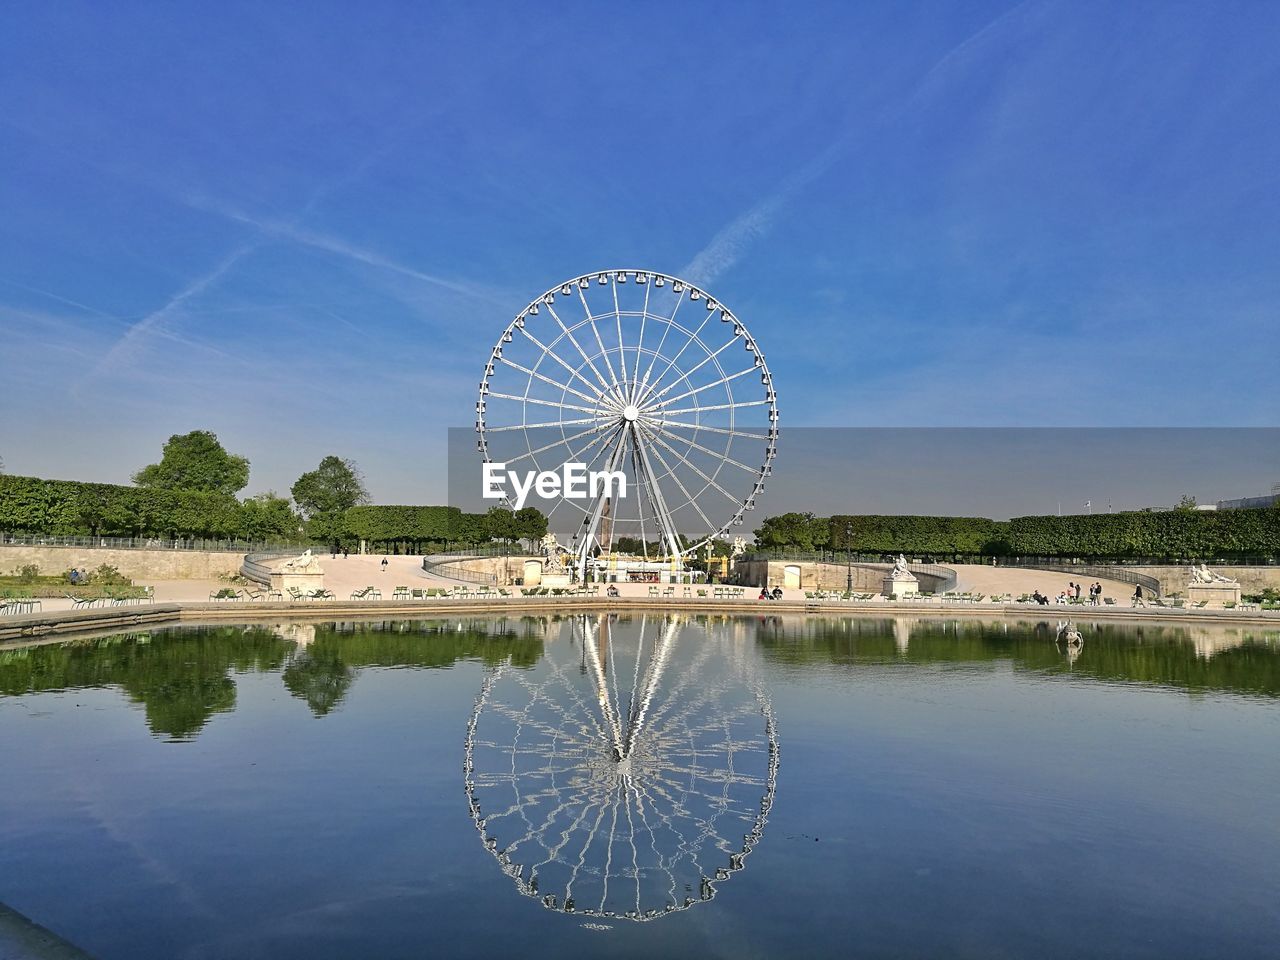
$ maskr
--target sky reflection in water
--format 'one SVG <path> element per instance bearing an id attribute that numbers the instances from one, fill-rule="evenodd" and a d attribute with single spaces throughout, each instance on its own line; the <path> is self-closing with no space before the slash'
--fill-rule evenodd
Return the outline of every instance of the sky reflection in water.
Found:
<path id="1" fill-rule="evenodd" d="M 1056 623 L 782 617 L 665 619 L 641 616 L 192 627 L 0 650 L 0 747 L 8 770 L 0 800 L 0 899 L 102 957 L 319 957 L 594 953 L 606 956 L 788 954 L 878 956 L 1270 956 L 1280 930 L 1270 898 L 1280 834 L 1267 807 L 1280 783 L 1280 634 L 1275 630 L 1081 624 L 1085 644 L 1077 655 L 1054 642 Z"/>

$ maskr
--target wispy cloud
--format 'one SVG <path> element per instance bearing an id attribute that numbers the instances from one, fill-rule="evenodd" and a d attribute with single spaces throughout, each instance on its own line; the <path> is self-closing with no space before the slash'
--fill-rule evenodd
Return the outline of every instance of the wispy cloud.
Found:
<path id="1" fill-rule="evenodd" d="M 203 196 L 187 197 L 187 203 L 193 208 L 214 214 L 254 228 L 267 237 L 286 240 L 308 247 L 337 255 L 359 263 L 423 282 L 466 296 L 497 303 L 507 304 L 484 287 L 425 272 L 402 264 L 378 252 L 369 250 L 336 237 L 305 228 L 294 221 L 254 217 L 226 203 Z"/>
<path id="2" fill-rule="evenodd" d="M 821 152 L 784 180 L 775 190 L 734 219 L 714 235 L 711 240 L 681 271 L 681 275 L 696 283 L 709 283 L 737 263 L 753 243 L 768 232 L 779 214 L 794 196 L 825 173 L 852 148 L 859 143 L 856 131 L 846 131 Z M 1023 0 L 985 24 L 938 58 L 913 86 L 911 94 L 900 105 L 885 116 L 887 122 L 924 103 L 950 74 L 969 65 L 977 51 L 1027 7 L 1031 0 Z"/>
<path id="3" fill-rule="evenodd" d="M 165 322 L 180 315 L 185 305 L 212 286 L 241 261 L 261 246 L 262 240 L 256 239 L 238 246 L 211 270 L 191 280 L 162 306 L 133 323 L 104 355 L 92 372 L 91 376 L 100 376 L 110 372 L 123 362 L 153 334 L 162 331 Z"/>

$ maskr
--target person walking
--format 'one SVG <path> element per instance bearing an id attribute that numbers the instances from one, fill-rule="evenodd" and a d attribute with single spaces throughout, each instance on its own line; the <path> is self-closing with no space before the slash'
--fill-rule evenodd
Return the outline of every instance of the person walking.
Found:
<path id="1" fill-rule="evenodd" d="M 384 575 L 387 571 L 388 565 L 388 560 L 385 555 L 381 562 L 381 568 Z"/>
<path id="2" fill-rule="evenodd" d="M 1145 604 L 1142 586 L 1139 583 L 1136 587 L 1131 599 L 1131 607 L 1138 607 L 1140 606 L 1145 608 Z"/>

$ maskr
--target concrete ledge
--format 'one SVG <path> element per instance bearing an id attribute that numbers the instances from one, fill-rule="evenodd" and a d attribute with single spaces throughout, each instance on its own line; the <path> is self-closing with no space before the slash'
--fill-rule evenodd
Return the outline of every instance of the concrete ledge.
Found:
<path id="1" fill-rule="evenodd" d="M 784 612 L 830 616 L 870 615 L 880 617 L 896 615 L 1030 620 L 1131 621 L 1152 623 L 1247 624 L 1280 627 L 1280 611 L 1253 611 L 1198 609 L 1036 606 L 1027 604 L 899 601 L 887 602 L 717 600 L 713 599 L 560 597 L 550 598 L 437 599 L 422 601 L 324 601 L 171 603 L 0 617 L 0 643 L 92 633 L 99 634 L 144 626 L 183 623 L 207 623 L 402 619 L 461 614 L 582 613 L 620 611 L 675 611 L 712 614 L 776 615 Z"/>

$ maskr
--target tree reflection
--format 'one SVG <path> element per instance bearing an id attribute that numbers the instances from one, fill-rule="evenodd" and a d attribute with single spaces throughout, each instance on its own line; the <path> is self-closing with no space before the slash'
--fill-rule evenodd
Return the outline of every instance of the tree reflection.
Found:
<path id="1" fill-rule="evenodd" d="M 493 667 L 503 663 L 526 670 L 538 661 L 548 618 L 529 617 L 508 622 L 480 620 L 391 621 L 367 623 L 324 623 L 284 632 L 280 626 L 187 626 L 0 650 L 0 696 L 92 688 L 119 688 L 143 708 L 148 729 L 156 736 L 181 741 L 195 737 L 215 715 L 233 710 L 236 704 L 236 674 L 280 672 L 288 693 L 304 701 L 317 717 L 325 716 L 341 703 L 364 667 L 447 668 L 460 661 L 477 661 Z"/>

